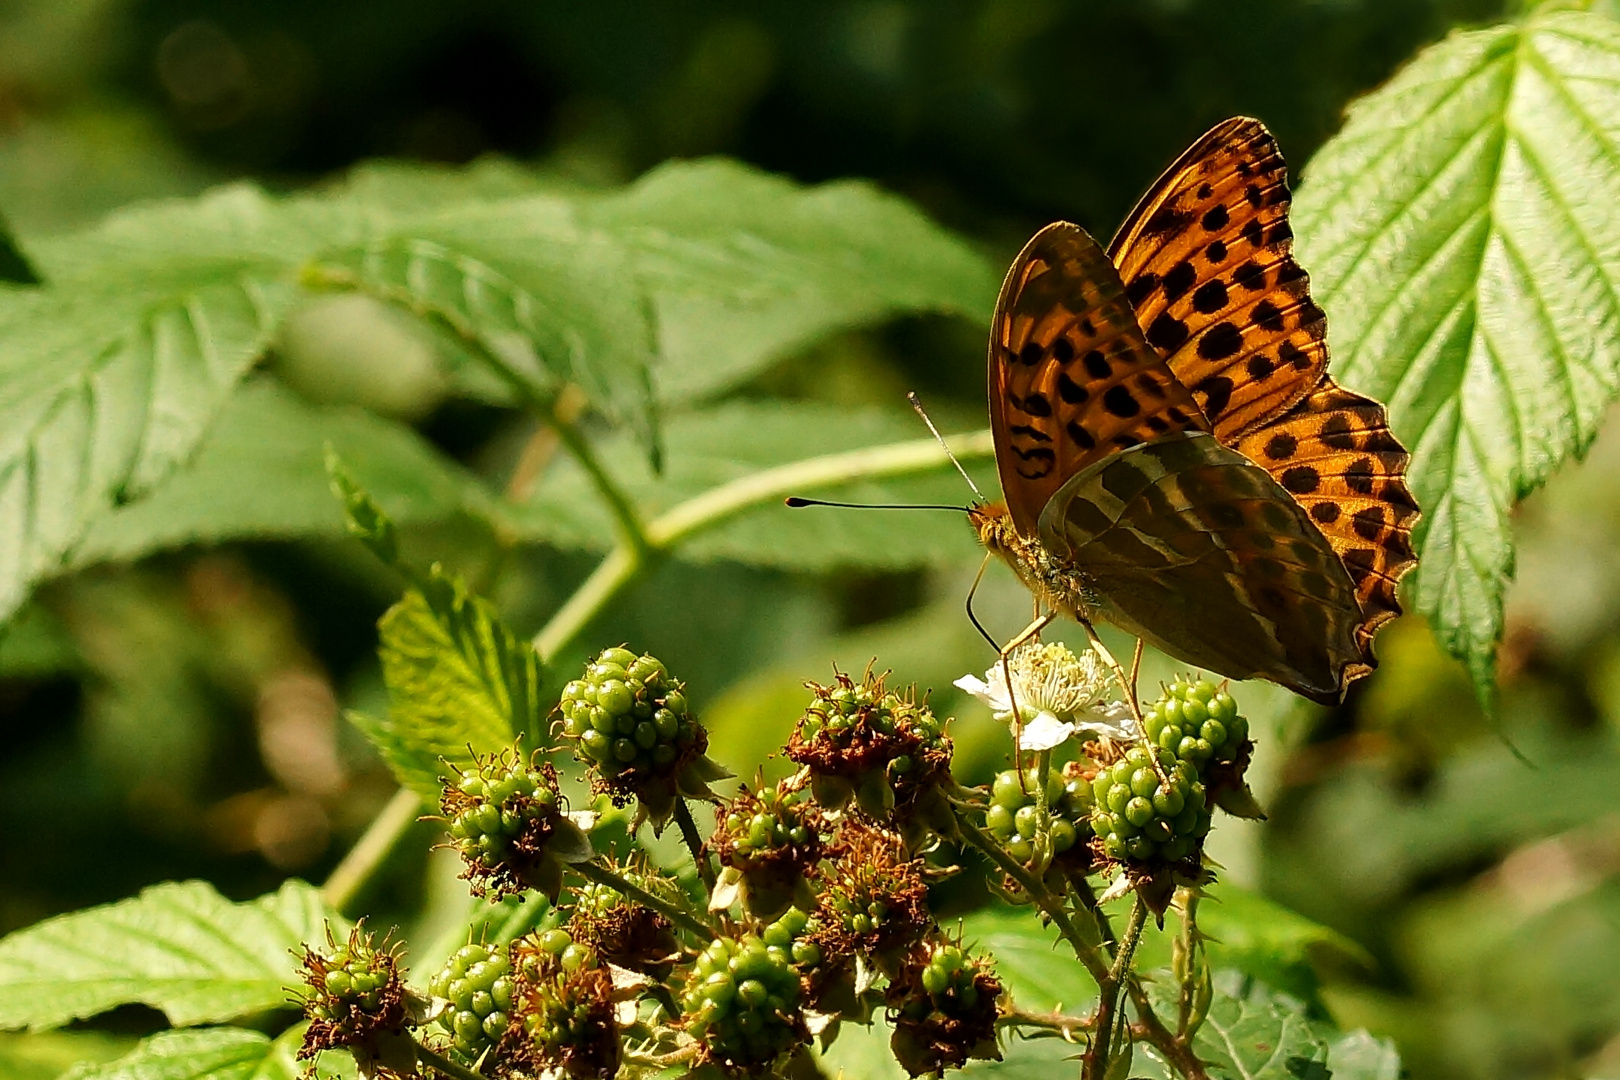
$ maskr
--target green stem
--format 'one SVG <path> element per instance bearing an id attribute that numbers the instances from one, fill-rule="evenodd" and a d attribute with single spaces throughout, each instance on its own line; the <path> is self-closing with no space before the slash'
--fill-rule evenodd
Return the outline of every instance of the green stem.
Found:
<path id="1" fill-rule="evenodd" d="M 488 1080 L 482 1074 L 471 1068 L 461 1065 L 444 1055 L 417 1042 L 416 1047 L 416 1055 L 419 1061 L 432 1067 L 457 1080 Z"/>
<path id="2" fill-rule="evenodd" d="M 1085 1056 L 1081 1080 L 1095 1080 L 1106 1075 L 1111 1049 L 1120 997 L 1120 987 L 1128 980 L 1132 958 L 1145 924 L 1147 909 L 1146 903 L 1138 893 L 1112 967 L 1100 985 L 1101 993 L 1096 1015 L 1092 1043 Z"/>
<path id="3" fill-rule="evenodd" d="M 691 814 L 687 801 L 683 798 L 677 798 L 674 811 L 674 817 L 684 842 L 691 854 L 700 877 L 708 894 L 712 895 L 716 884 L 715 873 L 709 859 L 704 851 L 704 845 Z"/>
<path id="4" fill-rule="evenodd" d="M 1096 950 L 1081 935 L 1069 917 L 1067 910 L 1061 902 L 998 844 L 958 813 L 957 824 L 964 839 L 986 856 L 1019 885 L 1051 920 L 1099 985 L 1108 978 L 1109 970 Z"/>
<path id="5" fill-rule="evenodd" d="M 1088 1031 L 1092 1025 L 1094 1018 L 1077 1017 L 1060 1013 L 1031 1013 L 1014 1009 L 1001 1014 L 996 1021 L 998 1027 L 1018 1028 L 1058 1032 L 1067 1041 L 1074 1041 L 1073 1034 Z"/>
<path id="6" fill-rule="evenodd" d="M 417 819 L 422 807 L 422 800 L 416 792 L 408 788 L 400 788 L 371 822 L 364 833 L 328 878 L 323 887 L 323 895 L 329 906 L 341 913 L 347 909 L 363 886 L 383 863 L 407 830 Z"/>
<path id="7" fill-rule="evenodd" d="M 581 862 L 568 865 L 569 869 L 590 881 L 615 889 L 628 898 L 663 915 L 672 922 L 703 940 L 709 940 L 716 936 L 717 930 L 683 909 L 664 900 L 631 882 L 615 872 L 593 862 Z"/>

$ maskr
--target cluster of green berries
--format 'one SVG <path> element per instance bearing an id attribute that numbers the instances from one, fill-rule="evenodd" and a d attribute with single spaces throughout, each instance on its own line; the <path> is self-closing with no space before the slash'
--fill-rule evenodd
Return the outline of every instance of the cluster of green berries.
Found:
<path id="1" fill-rule="evenodd" d="M 427 987 L 434 998 L 448 1000 L 448 1005 L 439 1016 L 439 1022 L 452 1038 L 451 1054 L 462 1064 L 473 1066 L 500 1041 L 506 1031 L 514 990 L 512 966 L 504 947 L 475 943 L 462 947 L 430 981 Z"/>
<path id="2" fill-rule="evenodd" d="M 802 969 L 814 968 L 821 963 L 823 957 L 821 947 L 809 938 L 815 924 L 810 916 L 798 907 L 791 907 L 777 919 L 765 927 L 761 934 L 761 938 L 767 947 L 785 950 L 793 963 Z"/>
<path id="3" fill-rule="evenodd" d="M 325 953 L 306 948 L 303 960 L 305 990 L 303 1011 L 310 1023 L 300 1056 L 304 1058 L 318 1051 L 343 1046 L 358 1050 L 374 1047 L 379 1037 L 402 1029 L 406 1020 L 406 1001 L 397 958 L 389 947 L 378 947 L 369 933 L 357 925 L 341 946 L 328 934 L 328 947 Z"/>
<path id="4" fill-rule="evenodd" d="M 816 818 L 797 793 L 776 787 L 767 787 L 754 794 L 744 789 L 730 804 L 712 841 L 720 852 L 722 863 L 743 867 L 770 859 L 773 854 L 789 849 L 807 852 L 813 858 L 819 836 Z"/>
<path id="5" fill-rule="evenodd" d="M 564 813 L 555 770 L 548 762 L 537 762 L 515 750 L 477 759 L 471 767 L 459 770 L 442 792 L 441 809 L 452 844 L 463 857 L 466 875 L 476 894 L 501 896 L 533 887 L 554 900 L 561 886 L 561 861 L 575 861 L 589 855 L 589 842 Z"/>
<path id="6" fill-rule="evenodd" d="M 1231 695 L 1207 680 L 1190 683 L 1180 679 L 1169 687 L 1163 697 L 1144 714 L 1143 718 L 1149 741 L 1201 771 L 1211 762 L 1228 762 L 1235 759 L 1248 737 L 1248 724 Z"/>
<path id="7" fill-rule="evenodd" d="M 991 801 L 985 817 L 986 828 L 1019 863 L 1028 864 L 1035 855 L 1034 842 L 1041 828 L 1040 809 L 1037 798 L 1040 782 L 1038 771 L 1030 767 L 1021 777 L 1017 770 L 1007 770 L 997 775 L 991 786 Z M 1054 855 L 1060 855 L 1075 849 L 1078 844 L 1092 835 L 1089 819 L 1093 800 L 1092 786 L 1080 778 L 1065 779 L 1056 769 L 1050 769 L 1046 781 L 1047 818 L 1044 826 Z"/>
<path id="8" fill-rule="evenodd" d="M 887 973 L 896 970 L 907 953 L 935 925 L 928 909 L 922 859 L 911 858 L 899 836 L 883 830 L 847 822 L 839 831 L 832 846 L 835 862 L 823 872 L 814 915 L 818 928 L 814 936 L 832 961 L 841 964 L 858 953 Z"/>
<path id="9" fill-rule="evenodd" d="M 922 947 L 912 959 L 912 965 L 890 989 L 891 1046 L 898 1062 L 912 1075 L 937 1074 L 948 1068 L 963 1068 L 971 1058 L 1000 1060 L 994 1032 L 1001 986 L 986 961 L 971 956 L 957 944 L 935 942 Z"/>
<path id="10" fill-rule="evenodd" d="M 899 805 L 905 813 L 917 809 L 918 797 L 949 777 L 951 744 L 929 706 L 885 688 L 883 675 L 868 672 L 859 683 L 840 672 L 831 686 L 808 683 L 814 699 L 799 720 L 786 751 L 791 760 L 811 770 L 812 790 L 818 802 L 832 810 L 841 810 L 853 795 L 860 809 L 875 817 L 885 817 Z"/>
<path id="11" fill-rule="evenodd" d="M 626 648 L 606 648 L 587 668 L 584 677 L 568 682 L 560 695 L 564 734 L 577 741 L 582 758 L 610 779 L 629 773 L 652 775 L 674 769 L 679 761 L 700 739 L 703 731 L 689 711 L 682 685 L 670 678 L 662 662 L 649 655 L 638 656 Z"/>
<path id="12" fill-rule="evenodd" d="M 589 944 L 577 941 L 567 929 L 555 928 L 529 934 L 512 944 L 511 955 L 518 977 L 532 983 L 554 972 L 573 973 L 594 965 L 597 961 L 596 952 Z"/>
<path id="13" fill-rule="evenodd" d="M 612 975 L 600 964 L 597 951 L 561 928 L 532 933 L 514 943 L 511 952 L 515 976 L 519 1038 L 510 1041 L 512 1056 L 528 1067 L 518 1071 L 536 1074 L 559 1074 L 578 1080 L 613 1077 L 622 1063 L 622 1040 L 614 1015 Z"/>
<path id="14" fill-rule="evenodd" d="M 800 1007 L 801 987 L 791 950 L 791 935 L 778 933 L 777 937 L 789 941 L 789 945 L 774 945 L 753 934 L 737 938 L 717 937 L 696 959 L 681 1002 L 689 1033 L 703 1043 L 705 1060 L 731 1071 L 760 1071 L 807 1037 Z"/>
<path id="15" fill-rule="evenodd" d="M 610 885 L 595 883 L 580 888 L 568 923 L 576 948 L 590 947 L 603 959 L 622 968 L 661 978 L 668 974 L 679 949 L 671 924 L 662 914 L 631 899 Z M 621 869 L 620 873 L 632 883 L 656 895 L 670 892 L 667 882 L 652 874 Z"/>
<path id="16" fill-rule="evenodd" d="M 1132 746 L 1121 759 L 1102 769 L 1091 783 L 1094 801 L 1090 822 L 1106 856 L 1114 861 L 1140 865 L 1153 862 L 1174 863 L 1193 854 L 1210 828 L 1211 814 L 1204 788 L 1193 765 L 1157 747 L 1158 771 L 1144 746 Z M 1163 771 L 1168 784 L 1158 776 Z"/>

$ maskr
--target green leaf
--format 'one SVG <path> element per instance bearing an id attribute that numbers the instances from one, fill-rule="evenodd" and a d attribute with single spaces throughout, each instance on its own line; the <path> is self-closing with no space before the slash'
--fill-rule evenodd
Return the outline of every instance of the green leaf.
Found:
<path id="1" fill-rule="evenodd" d="M 716 394 L 743 381 L 771 363 L 836 330 L 873 323 L 905 313 L 943 312 L 987 323 L 1000 284 L 1001 270 L 904 200 L 864 182 L 838 182 L 807 188 L 730 160 L 706 160 L 662 165 L 624 192 L 584 205 L 582 218 L 628 244 L 654 307 L 659 334 L 658 387 L 666 401 L 687 401 Z"/>
<path id="2" fill-rule="evenodd" d="M 770 467 L 824 454 L 833 454 L 928 437 L 911 413 L 788 402 L 735 402 L 671 418 L 667 428 L 667 465 L 659 477 L 637 459 L 624 439 L 605 441 L 599 457 L 649 519 L 715 487 Z M 977 546 L 963 515 L 940 511 L 843 510 L 819 508 L 788 509 L 774 496 L 681 544 L 675 553 L 690 560 L 731 559 L 757 565 L 816 570 L 842 565 L 895 568 L 942 564 L 973 557 Z M 614 540 L 613 524 L 582 471 L 569 461 L 556 464 L 528 503 L 510 509 L 510 519 L 521 534 L 560 546 L 605 550 Z M 943 459 L 936 467 L 909 478 L 807 488 L 801 493 L 860 502 L 938 502 L 965 506 L 972 494 Z M 969 462 L 990 456 L 987 438 Z M 988 467 L 979 471 L 982 486 L 993 485 Z"/>
<path id="3" fill-rule="evenodd" d="M 1301 996 L 1314 995 L 1317 986 L 1312 959 L 1325 954 L 1339 954 L 1370 970 L 1375 961 L 1359 943 L 1260 895 L 1229 885 L 1216 885 L 1197 909 L 1197 925 L 1210 939 L 1207 950 L 1214 966 L 1234 968 L 1273 987 Z"/>
<path id="4" fill-rule="evenodd" d="M 1335 1080 L 1400 1080 L 1403 1074 L 1400 1056 L 1392 1040 L 1376 1038 L 1362 1029 L 1335 1039 L 1329 1047 L 1327 1063 Z"/>
<path id="5" fill-rule="evenodd" d="M 1454 35 L 1421 54 L 1387 85 L 1353 106 L 1344 129 L 1311 162 L 1293 214 L 1301 261 L 1311 272 L 1314 295 L 1330 314 L 1337 376 L 1354 388 L 1389 402 L 1392 427 L 1413 452 L 1410 480 L 1423 512 L 1417 535 L 1420 561 L 1406 588 L 1451 652 L 1467 661 L 1482 699 L 1491 700 L 1504 593 L 1515 567 L 1510 515 L 1514 502 L 1589 444 L 1620 382 L 1620 217 L 1612 213 L 1620 194 L 1620 24 L 1586 12 L 1552 12 L 1515 24 Z"/>
<path id="6" fill-rule="evenodd" d="M 1020 1009 L 1030 1012 L 1059 1011 L 1074 1015 L 1087 1015 L 1097 996 L 1097 987 L 1055 928 L 1043 925 L 1030 909 L 1000 905 L 970 913 L 962 922 L 963 942 L 971 948 L 986 950 L 995 960 L 995 972 Z"/>
<path id="7" fill-rule="evenodd" d="M 337 925 L 340 918 L 326 908 L 317 890 L 303 882 L 289 881 L 277 892 L 243 904 L 232 904 L 205 882 L 170 883 L 151 887 L 132 899 L 57 917 L 16 932 L 0 941 L 0 1027 L 42 1030 L 126 1004 L 141 1003 L 163 1011 L 172 1024 L 183 1026 L 215 1022 L 288 1005 L 289 987 L 298 981 L 293 950 L 303 943 L 324 940 L 327 922 Z"/>
<path id="8" fill-rule="evenodd" d="M 396 521 L 415 524 L 443 520 L 462 512 L 487 517 L 494 513 L 494 501 L 479 482 L 406 426 L 353 408 L 322 408 L 307 403 L 270 378 L 254 378 L 223 406 L 218 421 L 190 463 L 180 468 L 147 497 L 114 510 L 94 523 L 73 557 L 73 566 L 136 559 L 152 552 L 191 544 L 341 534 L 345 523 L 341 507 L 332 499 L 323 463 L 325 446 L 340 454 L 355 480 L 388 505 Z"/>
<path id="9" fill-rule="evenodd" d="M 394 224 L 388 232 L 357 248 L 329 250 L 309 279 L 317 283 L 356 288 L 426 316 L 476 348 L 477 355 L 511 383 L 520 398 L 545 405 L 554 400 L 568 384 L 579 385 L 608 416 L 634 426 L 646 446 L 657 447 L 657 424 L 650 377 L 654 333 L 628 251 L 611 236 L 581 224 L 571 202 L 554 196 L 536 195 L 517 199 L 467 204 Z"/>
<path id="10" fill-rule="evenodd" d="M 133 1040 L 96 1032 L 53 1032 L 0 1035 L 0 1075 L 10 1080 L 56 1080 L 69 1068 L 77 1064 L 108 1061 L 121 1056 L 133 1046 Z"/>
<path id="11" fill-rule="evenodd" d="M 55 570 L 95 517 L 150 490 L 193 451 L 242 375 L 264 351 L 296 292 L 287 268 L 310 239 L 296 219 L 252 189 L 231 188 L 190 204 L 165 204 L 117 216 L 90 233 L 33 245 L 42 271 L 51 284 L 46 288 L 0 291 L 0 338 L 8 343 L 0 362 L 0 619 L 11 614 L 36 579 Z"/>
<path id="12" fill-rule="evenodd" d="M 299 1080 L 306 1075 L 306 1065 L 295 1058 L 303 1034 L 300 1024 L 274 1040 L 259 1032 L 236 1028 L 217 1028 L 161 1033 L 143 1041 L 135 1050 L 114 1062 L 81 1065 L 67 1073 L 61 1080 Z M 358 1075 L 350 1056 L 333 1051 L 320 1055 L 315 1075 L 321 1080 L 351 1080 Z"/>
<path id="13" fill-rule="evenodd" d="M 384 756 L 400 780 L 435 805 L 438 801 L 442 759 L 456 765 L 470 765 L 472 753 L 490 754 L 509 748 L 520 733 L 531 750 L 542 745 L 541 665 L 531 645 L 508 630 L 487 602 L 467 592 L 461 582 L 433 566 L 379 622 L 379 653 L 391 704 L 386 720 L 350 716 Z"/>
<path id="14" fill-rule="evenodd" d="M 1329 1045 L 1308 1020 L 1303 1005 L 1233 971 L 1217 972 L 1211 1011 L 1194 1038 L 1194 1051 L 1210 1067 L 1211 1075 L 1238 1080 L 1329 1080 L 1325 1065 Z"/>

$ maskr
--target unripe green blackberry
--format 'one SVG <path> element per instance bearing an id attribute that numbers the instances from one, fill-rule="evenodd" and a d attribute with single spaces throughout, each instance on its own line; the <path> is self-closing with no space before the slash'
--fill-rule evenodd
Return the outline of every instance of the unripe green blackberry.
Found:
<path id="1" fill-rule="evenodd" d="M 591 769 L 593 789 L 611 795 L 619 806 L 638 798 L 638 812 L 661 828 L 671 814 L 677 793 L 696 798 L 712 798 L 707 783 L 730 775 L 706 757 L 707 733 L 688 708 L 683 684 L 670 677 L 661 661 L 649 655 L 638 655 L 620 646 L 603 650 L 587 667 L 583 677 L 566 683 L 561 696 L 562 734 L 575 741 L 577 758 Z"/>
<path id="2" fill-rule="evenodd" d="M 396 951 L 386 939 L 380 944 L 361 926 L 356 926 L 340 946 L 328 930 L 327 948 L 320 953 L 306 945 L 302 960 L 304 988 L 303 1012 L 309 1022 L 298 1057 L 305 1060 L 326 1049 L 346 1047 L 362 1062 L 380 1061 L 385 1064 L 414 1064 L 414 1052 L 405 1028 L 415 1017 L 401 975 Z"/>
<path id="3" fill-rule="evenodd" d="M 800 979 L 789 946 L 767 944 L 761 937 L 751 934 L 738 938 L 716 938 L 695 961 L 680 1001 L 688 1033 L 703 1044 L 703 1060 L 731 1072 L 761 1073 L 785 1053 L 809 1038 L 802 1016 Z"/>
<path id="4" fill-rule="evenodd" d="M 449 1002 L 437 1019 L 452 1040 L 451 1054 L 461 1063 L 473 1067 L 498 1044 L 505 1034 L 513 1000 L 514 983 L 512 967 L 505 947 L 478 943 L 461 947 L 429 982 L 428 988 L 433 997 Z"/>
<path id="5" fill-rule="evenodd" d="M 605 960 L 619 967 L 661 979 L 667 976 L 680 952 L 670 921 L 658 912 L 632 900 L 608 885 L 592 883 L 579 890 L 567 930 L 577 944 L 591 948 Z M 620 873 L 632 883 L 662 898 L 679 903 L 678 893 L 670 883 L 654 875 L 621 869 Z"/>
<path id="6" fill-rule="evenodd" d="M 890 1044 L 897 1061 L 913 1076 L 964 1067 L 970 1059 L 1001 1060 L 995 1034 L 1001 988 L 986 959 L 972 957 L 958 945 L 945 942 L 934 942 L 919 947 L 910 958 L 906 969 L 892 982 L 888 993 L 889 1015 L 894 1029 Z"/>
<path id="7" fill-rule="evenodd" d="M 928 909 L 922 859 L 912 858 L 900 838 L 894 833 L 853 822 L 845 822 L 829 847 L 833 859 L 818 870 L 817 906 L 814 913 L 818 928 L 811 937 L 829 962 L 839 966 L 859 955 L 880 970 L 891 973 L 934 925 Z"/>
<path id="8" fill-rule="evenodd" d="M 533 980 L 520 980 L 516 1031 L 509 1041 L 512 1055 L 528 1064 L 527 1071 L 537 1075 L 561 1074 L 576 1080 L 606 1080 L 617 1075 L 622 1061 L 622 1039 L 614 1014 L 614 992 L 611 973 L 602 967 L 586 967 L 573 970 L 558 970 Z"/>
<path id="9" fill-rule="evenodd" d="M 1021 864 L 1029 865 L 1036 855 L 1034 842 L 1040 828 L 1038 800 L 1038 769 L 1025 769 L 1021 780 L 1018 770 L 1007 770 L 997 775 L 991 786 L 991 798 L 985 817 L 986 830 L 1003 844 L 1008 853 Z M 1046 785 L 1048 817 L 1046 825 L 1053 856 L 1087 852 L 1086 842 L 1093 835 L 1089 820 L 1093 798 L 1091 784 L 1077 776 L 1066 779 L 1062 772 L 1049 770 Z"/>
<path id="10" fill-rule="evenodd" d="M 757 785 L 757 793 L 745 786 L 717 814 L 716 828 L 708 841 L 725 869 L 716 896 L 716 906 L 730 907 L 730 889 L 735 888 L 746 910 L 757 918 L 774 918 L 796 901 L 807 907 L 814 903 L 806 878 L 822 859 L 825 818 L 820 809 L 799 792 L 784 785 L 769 787 Z"/>
<path id="11" fill-rule="evenodd" d="M 531 932 L 515 940 L 508 949 L 514 975 L 520 984 L 533 983 L 559 973 L 571 973 L 598 965 L 596 950 L 589 943 L 578 941 L 568 929 L 555 928 L 547 930 Z"/>
<path id="12" fill-rule="evenodd" d="M 453 845 L 462 856 L 473 894 L 497 899 L 532 887 L 554 901 L 561 890 L 563 864 L 588 860 L 593 853 L 587 836 L 565 816 L 554 767 L 549 763 L 524 758 L 518 751 L 507 751 L 476 760 L 472 767 L 460 770 L 444 789 L 440 807 Z"/>
<path id="13" fill-rule="evenodd" d="M 840 671 L 830 686 L 806 683 L 814 698 L 799 720 L 785 752 L 791 760 L 810 769 L 812 793 L 828 811 L 840 811 L 852 800 L 871 817 L 897 821 L 909 840 L 919 841 L 930 831 L 952 834 L 954 820 L 946 795 L 957 793 L 950 777 L 951 743 L 929 706 L 885 688 L 885 675 L 867 672 L 859 684 Z"/>
<path id="14" fill-rule="evenodd" d="M 1149 741 L 1202 771 L 1209 762 L 1232 761 L 1248 736 L 1248 721 L 1241 716 L 1231 695 L 1208 680 L 1189 682 L 1183 679 L 1172 683 L 1161 698 L 1145 712 L 1143 718 Z"/>
<path id="15" fill-rule="evenodd" d="M 1103 767 L 1092 782 L 1093 806 L 1090 822 L 1097 839 L 1094 845 L 1107 859 L 1133 866 L 1175 863 L 1195 855 L 1210 826 L 1210 810 L 1205 789 L 1194 766 L 1159 747 L 1155 751 L 1169 783 L 1160 782 L 1146 748 L 1136 744 L 1115 762 Z"/>

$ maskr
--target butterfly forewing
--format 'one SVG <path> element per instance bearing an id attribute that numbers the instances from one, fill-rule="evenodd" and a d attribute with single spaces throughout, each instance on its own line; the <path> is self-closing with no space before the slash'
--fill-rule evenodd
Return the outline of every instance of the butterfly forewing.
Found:
<path id="1" fill-rule="evenodd" d="M 1096 460 L 1168 432 L 1208 429 L 1207 422 L 1189 393 L 1143 337 L 1115 269 L 1097 242 L 1077 226 L 1058 222 L 1037 233 L 1014 262 L 1003 285 L 993 322 L 988 362 L 990 409 L 1002 489 L 1018 533 L 1033 537 L 1042 510 L 1064 481 Z"/>
<path id="2" fill-rule="evenodd" d="M 1209 131 L 1157 180 L 1120 229 L 1109 247 L 1147 340 L 1166 357 L 1173 372 L 1190 389 L 1223 443 L 1289 408 L 1315 386 L 1327 368 L 1325 316 L 1309 295 L 1307 275 L 1293 259 L 1286 166 L 1269 132 L 1256 120 L 1235 117 Z"/>
<path id="3" fill-rule="evenodd" d="M 1395 589 L 1401 576 L 1416 563 L 1410 535 L 1419 509 L 1404 480 L 1409 455 L 1389 430 L 1383 405 L 1342 388 L 1326 378 L 1287 413 L 1249 432 L 1235 444 L 1238 451 L 1263 466 L 1305 510 L 1336 551 L 1355 585 L 1365 620 L 1358 636 L 1368 647 L 1377 626 L 1401 613 Z"/>
<path id="4" fill-rule="evenodd" d="M 1108 620 L 1183 661 L 1236 678 L 1264 677 L 1323 703 L 1337 702 L 1346 681 L 1367 670 L 1358 638 L 1360 611 L 1353 582 L 1332 546 L 1270 474 L 1205 433 L 1189 432 L 1150 441 L 1092 464 L 1063 485 L 1041 517 L 1040 536 L 1045 546 L 1092 582 Z"/>

